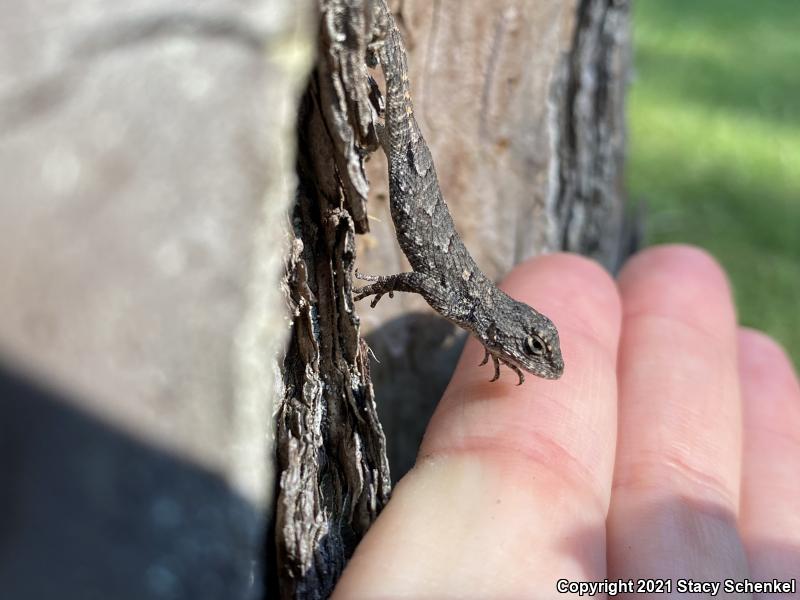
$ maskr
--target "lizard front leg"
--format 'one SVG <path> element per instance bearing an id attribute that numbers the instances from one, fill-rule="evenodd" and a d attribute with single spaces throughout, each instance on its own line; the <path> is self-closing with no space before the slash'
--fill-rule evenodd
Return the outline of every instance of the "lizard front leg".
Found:
<path id="1" fill-rule="evenodd" d="M 383 295 L 388 294 L 391 299 L 393 293 L 397 291 L 420 294 L 429 304 L 440 303 L 443 296 L 441 289 L 434 278 L 417 272 L 409 272 L 386 276 L 365 275 L 356 272 L 355 276 L 359 279 L 374 282 L 368 285 L 354 290 L 354 297 L 355 301 L 374 295 L 370 305 L 374 308 Z"/>
<path id="2" fill-rule="evenodd" d="M 493 382 L 500 378 L 500 365 L 502 364 L 508 367 L 517 374 L 519 381 L 518 385 L 522 385 L 525 380 L 524 374 L 522 372 L 517 366 L 512 363 L 499 358 L 490 353 L 488 349 L 484 347 L 485 353 L 484 359 L 478 366 L 482 366 L 486 364 L 491 357 L 494 367 L 494 377 L 489 381 Z"/>

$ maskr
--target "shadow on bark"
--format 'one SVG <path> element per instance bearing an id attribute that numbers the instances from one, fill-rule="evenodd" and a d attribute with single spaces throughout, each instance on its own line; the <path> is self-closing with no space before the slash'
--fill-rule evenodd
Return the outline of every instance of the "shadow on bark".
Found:
<path id="1" fill-rule="evenodd" d="M 419 312 L 406 314 L 386 322 L 365 337 L 375 357 L 372 362 L 371 370 L 380 419 L 386 434 L 388 456 L 394 482 L 398 481 L 414 464 L 419 446 L 428 423 L 447 385 L 467 337 L 465 333 L 437 315 Z M 424 388 L 424 393 L 416 393 L 420 387 Z"/>

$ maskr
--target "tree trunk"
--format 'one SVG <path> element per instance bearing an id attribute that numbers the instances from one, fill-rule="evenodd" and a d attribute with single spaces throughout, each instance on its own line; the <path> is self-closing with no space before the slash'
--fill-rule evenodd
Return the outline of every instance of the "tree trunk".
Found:
<path id="1" fill-rule="evenodd" d="M 403 474 L 412 464 L 425 424 L 448 380 L 465 335 L 434 313 L 416 296 L 400 294 L 370 310 L 368 303 L 352 303 L 353 265 L 368 273 L 396 273 L 410 269 L 396 242 L 388 207 L 385 157 L 376 148 L 374 100 L 378 93 L 368 79 L 367 47 L 380 42 L 375 9 L 380 0 L 319 0 L 321 14 L 317 62 L 298 115 L 298 191 L 293 218 L 294 244 L 288 263 L 286 289 L 293 315 L 291 341 L 284 365 L 285 392 L 277 429 L 280 480 L 276 532 L 279 588 L 283 597 L 320 598 L 328 595 L 356 544 L 389 497 L 389 472 L 384 452 L 387 445 L 395 478 Z M 411 86 L 417 117 L 434 157 L 442 189 L 458 229 L 476 261 L 490 277 L 499 278 L 516 263 L 538 253 L 563 249 L 590 255 L 614 270 L 629 244 L 623 224 L 624 91 L 628 70 L 628 2 L 617 0 L 506 0 L 499 2 L 406 0 L 391 4 L 408 46 Z M 367 344 L 378 360 L 369 364 Z"/>
<path id="2" fill-rule="evenodd" d="M 423 429 L 452 369 L 465 337 L 413 295 L 386 299 L 374 310 L 351 300 L 353 267 L 372 273 L 395 273 L 409 268 L 396 243 L 388 211 L 385 157 L 377 148 L 375 126 L 379 87 L 370 80 L 367 58 L 380 40 L 375 0 L 317 0 L 316 21 L 307 0 L 176 2 L 166 8 L 149 0 L 99 8 L 86 0 L 39 8 L 33 3 L 0 0 L 4 21 L 0 44 L 0 274 L 0 548 L 0 590 L 10 598 L 253 599 L 262 597 L 265 569 L 269 596 L 323 598 L 331 591 L 352 551 L 390 497 L 389 460 L 396 478 L 411 466 Z M 406 0 L 391 3 L 408 45 L 414 103 L 457 228 L 484 272 L 497 279 L 519 261 L 538 252 L 566 249 L 591 255 L 613 269 L 624 251 L 622 172 L 624 87 L 627 71 L 628 4 L 622 0 Z M 304 90 L 300 88 L 316 37 L 316 64 Z M 264 534 L 275 506 L 275 519 L 265 547 Z M 289 346 L 277 363 L 288 328 Z M 277 451 L 272 465 L 272 425 Z"/>

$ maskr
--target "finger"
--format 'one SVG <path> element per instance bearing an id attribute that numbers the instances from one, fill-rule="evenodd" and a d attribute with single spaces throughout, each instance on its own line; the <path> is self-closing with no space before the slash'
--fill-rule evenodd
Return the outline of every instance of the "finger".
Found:
<path id="1" fill-rule="evenodd" d="M 556 597 L 556 579 L 602 579 L 605 571 L 605 523 L 613 461 L 616 411 L 615 363 L 620 315 L 619 299 L 613 281 L 599 266 L 577 256 L 556 255 L 529 262 L 515 271 L 504 284 L 508 293 L 549 315 L 559 329 L 566 368 L 562 379 L 551 381 L 529 376 L 521 387 L 513 373 L 505 370 L 499 382 L 489 383 L 491 367 L 477 367 L 484 355 L 481 345 L 470 339 L 454 376 L 428 428 L 416 467 L 398 484 L 392 499 L 356 552 L 337 591 L 347 598 L 373 595 L 424 597 Z"/>
<path id="2" fill-rule="evenodd" d="M 647 250 L 631 260 L 618 278 L 623 302 L 623 320 L 618 369 L 620 401 L 618 443 L 609 521 L 609 576 L 617 579 L 652 577 L 714 581 L 746 574 L 746 561 L 736 528 L 741 459 L 741 410 L 736 363 L 735 313 L 725 275 L 711 257 L 696 249 L 680 246 L 668 246 Z"/>
<path id="3" fill-rule="evenodd" d="M 742 330 L 739 334 L 739 365 L 744 407 L 744 449 L 741 516 L 740 525 L 751 568 L 752 579 L 759 581 L 788 581 L 800 572 L 800 443 L 800 385 L 790 362 L 780 346 L 763 334 L 750 330 Z M 800 598 L 796 589 L 794 594 L 763 595 L 759 598 Z"/>

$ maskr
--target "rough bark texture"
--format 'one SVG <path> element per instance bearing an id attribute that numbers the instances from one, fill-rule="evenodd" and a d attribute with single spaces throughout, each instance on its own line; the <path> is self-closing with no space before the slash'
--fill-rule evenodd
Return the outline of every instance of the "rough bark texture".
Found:
<path id="1" fill-rule="evenodd" d="M 280 480 L 276 525 L 280 593 L 285 598 L 324 598 L 330 593 L 347 559 L 388 498 L 390 483 L 384 436 L 377 415 L 370 379 L 368 349 L 362 338 L 352 296 L 355 231 L 367 231 L 366 200 L 368 185 L 362 166 L 365 150 L 376 143 L 365 58 L 372 33 L 372 3 L 360 0 L 321 2 L 319 58 L 301 105 L 298 122 L 298 189 L 293 221 L 295 235 L 287 270 L 286 289 L 293 316 L 292 336 L 285 360 L 285 393 L 277 424 L 278 463 Z"/>
<path id="2" fill-rule="evenodd" d="M 623 200 L 625 196 L 622 173 L 625 150 L 624 104 L 628 69 L 629 8 L 626 1 L 585 0 L 578 5 L 577 21 L 569 54 L 563 62 L 554 89 L 556 106 L 560 109 L 556 141 L 558 152 L 558 176 L 556 182 L 554 210 L 561 249 L 591 256 L 614 271 L 626 256 L 630 238 L 624 228 Z"/>
<path id="3" fill-rule="evenodd" d="M 293 314 L 292 339 L 284 366 L 286 391 L 277 426 L 281 480 L 276 535 L 283 597 L 320 598 L 328 594 L 358 540 L 388 498 L 389 484 L 381 426 L 375 417 L 371 375 L 395 477 L 411 467 L 425 424 L 449 377 L 465 337 L 415 296 L 400 294 L 371 310 L 366 302 L 353 306 L 351 295 L 354 258 L 363 272 L 379 274 L 408 271 L 408 265 L 396 243 L 388 209 L 385 158 L 376 148 L 370 97 L 375 98 L 366 67 L 367 48 L 373 36 L 373 0 L 319 0 L 321 16 L 317 64 L 301 107 L 299 121 L 299 187 L 293 219 L 295 239 L 287 270 L 286 289 Z M 445 198 L 467 247 L 488 276 L 498 278 L 521 260 L 541 252 L 566 249 L 591 255 L 613 270 L 622 255 L 623 239 L 624 90 L 628 68 L 628 3 L 621 0 L 506 0 L 488 3 L 481 0 L 406 0 L 391 3 L 408 45 L 411 85 L 417 117 L 433 154 Z M 368 368 L 362 332 L 379 360 Z"/>
<path id="4" fill-rule="evenodd" d="M 286 333 L 285 306 L 279 291 L 286 218 L 292 196 L 296 108 L 314 45 L 309 2 L 246 1 L 97 3 L 88 1 L 41 3 L 0 0 L 0 54 L 0 498 L 0 596 L 15 599 L 240 599 L 261 597 L 264 533 L 272 497 L 273 468 L 269 458 L 275 359 Z"/>

